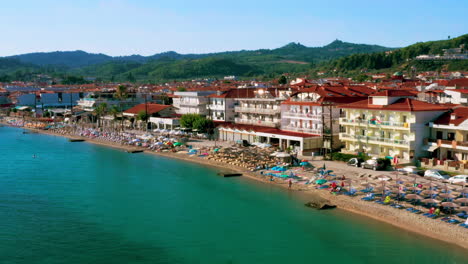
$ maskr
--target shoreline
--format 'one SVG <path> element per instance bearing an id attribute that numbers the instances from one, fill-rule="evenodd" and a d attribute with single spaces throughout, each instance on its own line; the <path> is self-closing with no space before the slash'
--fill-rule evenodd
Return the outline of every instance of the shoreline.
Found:
<path id="1" fill-rule="evenodd" d="M 304 189 L 298 188 L 298 185 L 293 185 L 293 190 L 288 190 L 299 193 L 306 198 L 312 194 L 320 196 L 327 199 L 338 207 L 336 208 L 355 214 L 367 217 L 393 226 L 404 230 L 447 243 L 462 249 L 468 249 L 468 232 L 463 228 L 436 220 L 427 218 L 422 216 L 371 202 L 365 202 L 358 198 L 354 198 L 343 195 L 333 195 L 328 192 L 312 189 Z M 186 154 L 180 154 L 169 152 L 158 152 L 150 151 L 142 147 L 138 147 L 118 144 L 113 142 L 105 142 L 89 138 L 56 133 L 50 131 L 31 128 L 23 128 L 38 133 L 54 136 L 58 136 L 70 139 L 83 139 L 89 143 L 126 151 L 131 150 L 141 150 L 145 153 L 168 158 L 191 162 L 196 164 L 203 165 L 222 170 L 242 173 L 243 177 L 267 184 L 273 184 L 288 191 L 286 182 L 275 181 L 274 183 L 270 182 L 266 177 L 240 167 L 198 157 L 193 157 Z M 6 126 L 10 126 L 9 124 L 0 122 Z"/>

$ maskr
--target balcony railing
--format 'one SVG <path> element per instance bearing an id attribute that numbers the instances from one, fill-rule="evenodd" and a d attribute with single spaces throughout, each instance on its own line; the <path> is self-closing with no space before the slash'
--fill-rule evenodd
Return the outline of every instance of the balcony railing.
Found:
<path id="1" fill-rule="evenodd" d="M 287 117 L 288 116 L 298 117 L 314 119 L 320 120 L 322 119 L 322 115 L 299 112 L 297 112 L 285 111 L 287 112 L 283 112 L 283 116 Z"/>
<path id="2" fill-rule="evenodd" d="M 299 132 L 315 134 L 320 135 L 322 134 L 322 130 L 320 129 L 305 128 L 290 126 L 286 126 L 282 129 L 289 131 L 292 131 Z"/>
<path id="3" fill-rule="evenodd" d="M 440 144 L 441 145 L 450 145 L 451 147 L 455 149 L 459 146 L 460 147 L 467 147 L 468 149 L 468 142 L 466 141 L 445 140 L 443 139 L 436 139 L 426 138 L 427 142 Z"/>
<path id="4" fill-rule="evenodd" d="M 209 104 L 211 105 L 207 105 L 207 109 L 214 110 L 225 110 L 225 105 L 219 105 L 221 104 L 214 105 L 216 104 Z"/>
<path id="5" fill-rule="evenodd" d="M 409 128 L 409 123 L 407 122 L 384 121 L 374 121 L 366 120 L 352 119 L 340 118 L 340 123 L 351 123 L 363 126 L 371 125 L 380 126 L 387 126 L 405 128 Z"/>
<path id="6" fill-rule="evenodd" d="M 249 113 L 268 114 L 277 114 L 281 112 L 281 109 L 279 108 L 263 108 L 245 107 L 241 107 L 237 106 L 239 107 L 235 107 L 235 112 Z"/>
<path id="7" fill-rule="evenodd" d="M 275 127 L 279 126 L 279 124 L 280 120 L 276 120 L 270 121 L 261 120 L 249 119 L 235 118 L 235 123 L 239 124 L 243 124 L 260 126 Z"/>
<path id="8" fill-rule="evenodd" d="M 375 142 L 388 144 L 395 145 L 408 145 L 410 141 L 409 140 L 405 140 L 393 139 L 377 137 L 367 136 L 355 135 L 351 135 L 344 133 L 340 133 L 340 139 L 342 138 L 346 139 L 346 138 L 350 139 L 354 139 L 360 141 L 371 141 Z"/>

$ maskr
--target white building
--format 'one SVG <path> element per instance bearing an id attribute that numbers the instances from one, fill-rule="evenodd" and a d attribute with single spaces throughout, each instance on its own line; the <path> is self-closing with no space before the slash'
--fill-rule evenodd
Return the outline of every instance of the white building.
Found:
<path id="1" fill-rule="evenodd" d="M 209 104 L 209 100 L 208 96 L 217 92 L 213 91 L 190 91 L 188 92 L 175 92 L 173 99 L 173 105 L 178 109 L 177 112 L 179 114 L 193 114 L 208 115 L 208 110 L 207 105 Z"/>

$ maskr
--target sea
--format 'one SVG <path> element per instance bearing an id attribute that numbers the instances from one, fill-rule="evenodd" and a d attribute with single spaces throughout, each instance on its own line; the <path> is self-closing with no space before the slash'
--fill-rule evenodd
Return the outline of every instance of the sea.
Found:
<path id="1" fill-rule="evenodd" d="M 380 263 L 438 263 L 468 263 L 468 252 L 458 247 L 422 236 L 373 220 L 337 209 L 321 211 L 304 206 L 306 199 L 300 194 L 241 177 L 227 178 L 217 176 L 217 169 L 144 153 L 130 154 L 120 150 L 91 144 L 86 142 L 70 142 L 62 137 L 31 133 L 24 134 L 22 129 L 1 126 L 0 134 L 0 264 L 65 263 L 115 264 L 152 263 L 198 263 L 202 264 L 267 263 L 328 263 Z M 460 228 L 460 233 L 468 230 Z"/>

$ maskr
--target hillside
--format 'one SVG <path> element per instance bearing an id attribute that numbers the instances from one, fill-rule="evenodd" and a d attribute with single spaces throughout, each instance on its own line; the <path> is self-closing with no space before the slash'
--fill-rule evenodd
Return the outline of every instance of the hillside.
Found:
<path id="1" fill-rule="evenodd" d="M 392 50 L 388 48 L 375 45 L 357 44 L 349 43 L 336 40 L 328 45 L 321 47 L 307 47 L 298 43 L 292 43 L 276 49 L 265 49 L 250 51 L 236 51 L 202 54 L 181 54 L 171 51 L 148 56 L 137 55 L 114 57 L 103 54 L 93 54 L 82 51 L 62 51 L 24 54 L 7 57 L 23 64 L 59 68 L 65 73 L 87 75 L 108 79 L 112 78 L 123 79 L 130 75 L 137 76 L 137 79 L 161 79 L 205 77 L 215 77 L 225 75 L 240 75 L 245 76 L 268 75 L 274 75 L 286 72 L 303 72 L 309 70 L 313 64 L 324 61 L 337 58 L 351 54 Z"/>
<path id="2" fill-rule="evenodd" d="M 366 71 L 379 70 L 407 70 L 411 68 L 421 71 L 428 70 L 468 70 L 468 60 L 459 61 L 418 61 L 413 59 L 417 56 L 426 54 L 435 55 L 443 53 L 443 49 L 456 48 L 463 44 L 468 48 L 468 33 L 459 37 L 453 39 L 436 41 L 422 42 L 388 52 L 380 52 L 368 54 L 355 54 L 319 64 L 318 70 L 331 71 L 336 70 L 337 73 L 342 73 L 366 70 Z"/>

